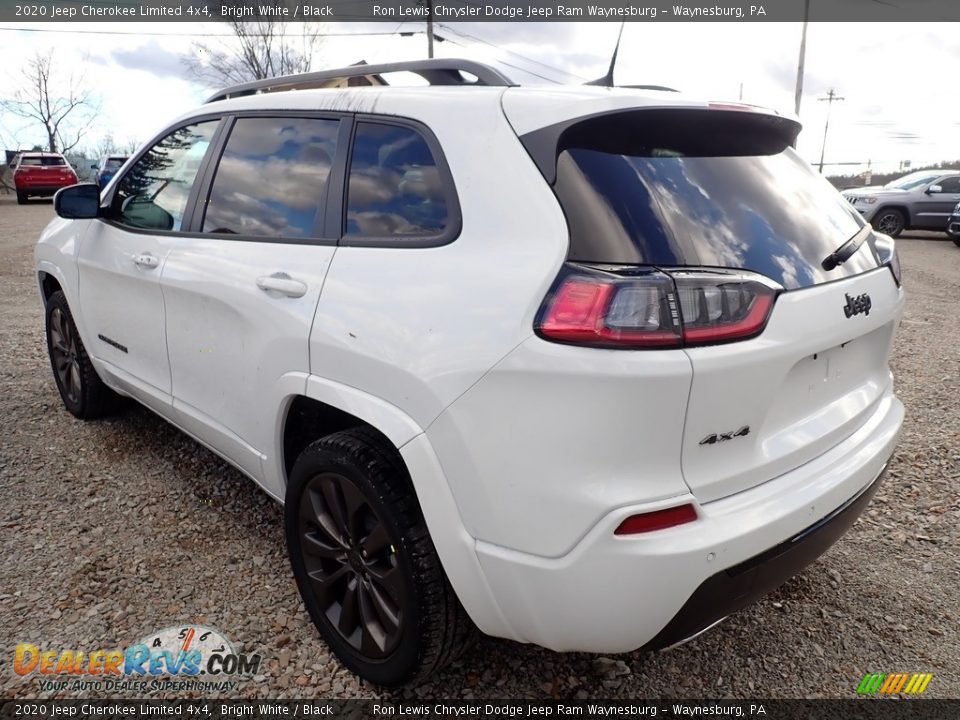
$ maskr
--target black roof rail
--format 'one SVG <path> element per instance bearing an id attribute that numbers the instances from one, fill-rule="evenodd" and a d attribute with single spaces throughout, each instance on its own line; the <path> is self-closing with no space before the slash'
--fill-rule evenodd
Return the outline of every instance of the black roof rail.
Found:
<path id="1" fill-rule="evenodd" d="M 508 87 L 516 84 L 495 68 L 476 61 L 444 58 L 406 62 L 375 64 L 360 64 L 343 68 L 318 71 L 253 81 L 225 88 L 208 98 L 207 103 L 246 95 L 323 87 L 331 80 L 342 79 L 395 72 L 410 72 L 420 75 L 432 85 L 454 85 Z M 468 73 L 476 77 L 475 82 L 466 78 L 460 73 Z"/>

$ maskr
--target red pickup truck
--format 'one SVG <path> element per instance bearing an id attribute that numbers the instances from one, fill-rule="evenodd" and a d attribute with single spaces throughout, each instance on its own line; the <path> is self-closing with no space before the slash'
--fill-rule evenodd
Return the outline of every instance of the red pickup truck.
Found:
<path id="1" fill-rule="evenodd" d="M 21 153 L 15 156 L 11 164 L 18 203 L 25 204 L 29 196 L 49 197 L 53 195 L 61 188 L 78 183 L 78 176 L 62 154 L 56 153 L 34 151 Z"/>

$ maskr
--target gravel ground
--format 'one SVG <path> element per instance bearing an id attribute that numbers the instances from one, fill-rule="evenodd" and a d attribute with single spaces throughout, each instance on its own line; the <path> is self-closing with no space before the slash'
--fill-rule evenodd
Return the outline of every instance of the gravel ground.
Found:
<path id="1" fill-rule="evenodd" d="M 357 680 L 331 657 L 303 610 L 287 563 L 279 507 L 231 467 L 144 409 L 133 408 L 115 419 L 84 424 L 63 411 L 52 379 L 43 340 L 42 315 L 32 271 L 32 244 L 53 210 L 48 202 L 21 207 L 0 195 L 0 542 L 0 697 L 42 697 L 35 680 L 14 675 L 11 658 L 16 642 L 84 649 L 123 647 L 156 629 L 187 622 L 209 623 L 264 660 L 260 677 L 239 683 L 237 697 L 633 698 L 852 697 L 863 672 L 933 671 L 927 697 L 960 697 L 960 500 L 960 416 L 957 409 L 960 371 L 960 249 L 937 234 L 909 234 L 899 244 L 910 299 L 893 358 L 899 394 L 909 410 L 896 460 L 870 509 L 845 538 L 818 562 L 774 594 L 685 646 L 660 654 L 637 653 L 606 659 L 580 654 L 563 654 L 493 639 L 482 639 L 453 667 L 424 686 L 392 695 Z"/>

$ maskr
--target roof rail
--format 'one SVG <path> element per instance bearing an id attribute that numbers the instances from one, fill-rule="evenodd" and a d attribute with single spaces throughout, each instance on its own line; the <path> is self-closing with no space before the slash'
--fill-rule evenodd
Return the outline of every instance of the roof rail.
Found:
<path id="1" fill-rule="evenodd" d="M 207 103 L 241 96 L 264 93 L 325 87 L 332 80 L 396 72 L 410 72 L 420 75 L 432 85 L 464 85 L 505 87 L 516 85 L 498 70 L 485 64 L 470 60 L 445 58 L 406 62 L 375 64 L 362 64 L 341 68 L 290 75 L 248 82 L 225 88 L 208 98 Z M 476 76 L 475 82 L 464 78 L 461 72 Z"/>

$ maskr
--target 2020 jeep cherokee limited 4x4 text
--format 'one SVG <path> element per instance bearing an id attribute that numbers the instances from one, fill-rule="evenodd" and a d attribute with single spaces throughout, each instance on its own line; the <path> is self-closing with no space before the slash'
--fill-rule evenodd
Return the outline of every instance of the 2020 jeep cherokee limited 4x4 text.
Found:
<path id="1" fill-rule="evenodd" d="M 710 104 L 655 90 L 514 87 L 495 70 L 463 60 L 402 65 L 442 87 L 315 89 L 331 72 L 234 87 L 168 127 L 131 159 L 102 196 L 89 184 L 62 190 L 35 253 L 54 377 L 68 411 L 84 419 L 107 413 L 120 395 L 133 397 L 223 456 L 285 505 L 286 536 L 294 575 L 312 620 L 343 664 L 375 683 L 414 682 L 453 657 L 470 629 L 558 650 L 613 652 L 664 647 L 691 637 L 780 583 L 818 556 L 849 527 L 872 496 L 893 450 L 903 416 L 887 362 L 904 299 L 892 239 L 878 234 L 789 148 L 799 129 L 795 121 L 756 108 Z"/>

